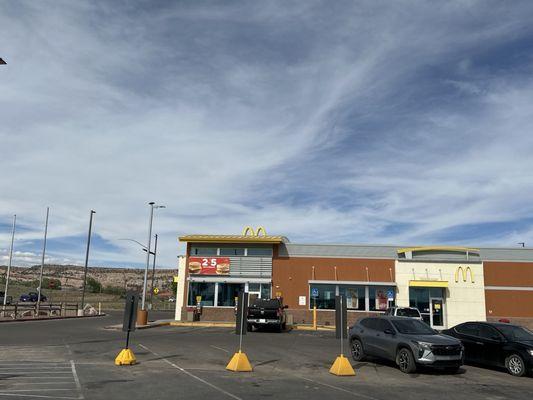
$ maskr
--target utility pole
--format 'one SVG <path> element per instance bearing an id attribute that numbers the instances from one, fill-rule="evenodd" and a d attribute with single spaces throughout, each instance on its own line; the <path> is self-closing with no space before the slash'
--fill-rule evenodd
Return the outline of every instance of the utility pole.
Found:
<path id="1" fill-rule="evenodd" d="M 91 237 L 93 217 L 96 211 L 92 210 L 90 212 L 90 217 L 88 234 L 86 252 L 85 262 L 84 269 L 84 275 L 82 295 L 81 304 L 81 309 L 77 311 L 79 316 L 83 316 L 84 310 L 85 298 L 86 284 L 88 265 L 89 252 L 90 248 Z"/>
<path id="2" fill-rule="evenodd" d="M 154 286 L 155 270 L 156 264 L 157 246 L 158 236 L 156 233 L 155 236 L 154 248 L 153 257 L 153 266 L 151 282 L 150 299 L 151 308 L 153 309 L 153 294 Z"/>
<path id="3" fill-rule="evenodd" d="M 8 289 L 9 286 L 10 272 L 12 264 L 12 260 L 14 244 L 14 238 L 16 226 L 16 213 L 13 217 L 12 233 L 11 237 L 11 241 L 9 257 L 8 266 L 6 276 L 6 282 L 4 295 L 3 306 L 3 311 L 5 314 L 5 307 L 7 303 Z"/>
<path id="4" fill-rule="evenodd" d="M 47 234 L 49 215 L 49 207 L 47 207 L 45 225 L 43 247 L 41 265 L 39 281 L 38 297 L 37 302 L 36 309 L 36 313 L 37 317 L 39 316 L 40 306 L 42 288 L 43 268 L 44 270 L 45 257 L 47 238 Z"/>

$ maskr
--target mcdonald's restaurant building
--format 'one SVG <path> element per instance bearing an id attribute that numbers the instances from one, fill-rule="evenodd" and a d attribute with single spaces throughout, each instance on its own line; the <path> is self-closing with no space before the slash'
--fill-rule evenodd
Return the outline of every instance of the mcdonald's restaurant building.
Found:
<path id="1" fill-rule="evenodd" d="M 178 276 L 176 319 L 185 320 L 188 312 L 198 304 L 202 305 L 201 321 L 234 321 L 235 299 L 239 291 L 247 291 L 251 298 L 282 297 L 294 322 L 298 324 L 310 324 L 313 320 L 313 307 L 317 308 L 318 324 L 334 324 L 335 295 L 345 295 L 350 323 L 364 316 L 381 314 L 390 306 L 410 306 L 419 308 L 425 321 L 437 329 L 447 328 L 462 322 L 507 319 L 533 328 L 533 248 L 473 248 L 442 246 L 408 247 L 372 245 L 302 244 L 291 243 L 287 237 L 268 235 L 263 228 L 253 229 L 249 227 L 240 235 L 186 235 L 178 239 L 187 244 L 185 256 L 181 258 Z"/>

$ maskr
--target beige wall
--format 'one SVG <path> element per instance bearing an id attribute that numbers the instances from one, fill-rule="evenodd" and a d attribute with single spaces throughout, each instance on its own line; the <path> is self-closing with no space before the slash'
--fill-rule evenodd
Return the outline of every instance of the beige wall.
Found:
<path id="1" fill-rule="evenodd" d="M 178 280 L 176 298 L 175 320 L 182 320 L 182 307 L 186 304 L 185 299 L 185 292 L 186 270 L 186 256 L 179 256 L 178 267 Z"/>
<path id="2" fill-rule="evenodd" d="M 483 265 L 479 263 L 447 263 L 408 261 L 396 261 L 396 282 L 398 286 L 397 301 L 397 306 L 409 306 L 409 280 L 429 280 L 448 281 L 448 286 L 445 290 L 445 321 L 446 327 L 451 327 L 466 321 L 486 321 L 486 315 L 484 282 Z M 469 266 L 474 275 L 472 284 L 469 273 L 464 283 L 462 273 L 458 273 L 458 282 L 455 282 L 455 274 L 460 266 L 465 270 Z"/>

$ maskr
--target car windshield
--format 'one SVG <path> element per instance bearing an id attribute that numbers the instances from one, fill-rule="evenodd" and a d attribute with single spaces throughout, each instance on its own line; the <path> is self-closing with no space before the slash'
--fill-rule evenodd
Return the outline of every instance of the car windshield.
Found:
<path id="1" fill-rule="evenodd" d="M 510 326 L 499 326 L 497 327 L 503 334 L 508 340 L 517 341 L 523 340 L 528 341 L 533 341 L 533 332 L 526 328 L 522 327 L 509 325 Z"/>
<path id="2" fill-rule="evenodd" d="M 407 308 L 399 308 L 397 311 L 397 316 L 408 317 L 420 317 L 419 311 L 415 309 Z"/>
<path id="3" fill-rule="evenodd" d="M 395 327 L 400 333 L 405 334 L 413 334 L 432 335 L 436 334 L 434 330 L 426 324 L 418 320 L 410 319 L 406 319 L 404 320 L 393 320 L 391 321 Z"/>

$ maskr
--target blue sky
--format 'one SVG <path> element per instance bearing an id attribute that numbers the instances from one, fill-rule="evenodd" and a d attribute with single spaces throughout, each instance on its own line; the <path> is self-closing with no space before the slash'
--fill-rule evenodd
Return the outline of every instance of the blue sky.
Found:
<path id="1" fill-rule="evenodd" d="M 82 263 L 90 208 L 96 209 L 91 265 L 142 265 L 145 255 L 132 243 L 117 239 L 129 237 L 146 243 L 149 201 L 159 202 L 168 208 L 157 210 L 153 230 L 160 235 L 160 266 L 173 267 L 183 247 L 177 245 L 176 236 L 186 233 L 239 233 L 244 225 L 265 225 L 269 233 L 286 235 L 294 242 L 322 242 L 406 244 L 454 244 L 516 246 L 518 242 L 533 243 L 533 108 L 531 98 L 533 91 L 533 3 L 488 1 L 446 2 L 396 1 L 279 2 L 5 1 L 0 4 L 0 54 L 9 64 L 0 67 L 0 146 L 2 153 L 0 212 L 0 262 L 6 262 L 12 214 L 19 216 L 15 264 L 39 263 L 45 208 L 51 206 L 48 262 Z"/>

